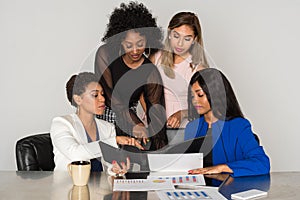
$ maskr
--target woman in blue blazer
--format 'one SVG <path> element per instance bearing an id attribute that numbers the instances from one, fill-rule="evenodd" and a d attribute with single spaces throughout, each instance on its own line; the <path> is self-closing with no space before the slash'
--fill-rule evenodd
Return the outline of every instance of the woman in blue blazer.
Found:
<path id="1" fill-rule="evenodd" d="M 211 136 L 206 139 L 201 147 L 204 152 L 205 159 L 204 168 L 190 170 L 189 173 L 194 174 L 230 173 L 234 177 L 243 176 L 266 174 L 270 172 L 270 164 L 268 156 L 264 152 L 263 147 L 258 144 L 251 129 L 251 125 L 249 121 L 244 118 L 236 97 L 229 82 L 222 72 L 216 69 L 208 68 L 195 73 L 191 79 L 190 84 L 188 101 L 189 103 L 189 119 L 190 121 L 185 130 L 185 140 L 205 136 Z M 204 150 L 208 145 L 209 151 Z"/>

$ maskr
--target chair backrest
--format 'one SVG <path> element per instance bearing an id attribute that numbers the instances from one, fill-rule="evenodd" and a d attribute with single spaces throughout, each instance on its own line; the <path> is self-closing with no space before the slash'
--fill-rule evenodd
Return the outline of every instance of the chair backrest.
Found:
<path id="1" fill-rule="evenodd" d="M 15 151 L 16 149 L 16 160 L 18 171 L 53 171 L 53 170 L 55 166 L 54 159 L 53 148 L 51 140 L 50 135 L 49 133 L 45 133 L 43 134 L 39 134 L 28 136 L 17 141 Z"/>

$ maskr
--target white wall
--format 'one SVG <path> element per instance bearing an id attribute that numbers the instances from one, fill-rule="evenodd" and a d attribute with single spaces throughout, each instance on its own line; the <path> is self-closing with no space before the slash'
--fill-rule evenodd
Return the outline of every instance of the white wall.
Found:
<path id="1" fill-rule="evenodd" d="M 300 170 L 300 162 L 296 145 L 300 139 L 299 129 L 300 117 L 299 111 L 300 103 L 300 96 L 298 86 L 300 85 L 298 56 L 300 43 L 299 35 L 300 3 L 296 1 L 272 0 L 255 0 L 249 1 L 231 0 L 227 1 L 205 0 L 188 0 L 182 1 L 166 0 L 162 1 L 144 0 L 145 5 L 157 16 L 159 25 L 166 27 L 171 16 L 178 11 L 189 10 L 198 13 L 203 27 L 206 48 L 214 62 L 230 79 L 236 92 L 245 114 L 252 122 L 254 131 L 258 133 L 264 147 L 271 159 L 272 171 Z M 62 115 L 73 111 L 67 102 L 65 95 L 64 86 L 70 76 L 88 66 L 92 69 L 94 49 L 98 46 L 108 20 L 108 15 L 121 1 L 91 0 L 87 1 L 73 0 L 63 0 L 42 1 L 34 0 L 22 1 L 0 0 L 0 53 L 1 61 L 0 65 L 1 117 L 0 123 L 2 141 L 0 148 L 0 170 L 16 170 L 14 151 L 16 140 L 30 134 L 49 131 L 51 120 L 54 116 Z"/>

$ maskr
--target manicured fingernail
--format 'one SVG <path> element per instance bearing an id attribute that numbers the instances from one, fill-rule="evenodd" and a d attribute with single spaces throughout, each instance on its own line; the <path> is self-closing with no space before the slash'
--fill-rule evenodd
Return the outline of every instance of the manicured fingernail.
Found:
<path id="1" fill-rule="evenodd" d="M 112 164 L 115 164 L 117 162 L 114 160 L 113 159 Z"/>

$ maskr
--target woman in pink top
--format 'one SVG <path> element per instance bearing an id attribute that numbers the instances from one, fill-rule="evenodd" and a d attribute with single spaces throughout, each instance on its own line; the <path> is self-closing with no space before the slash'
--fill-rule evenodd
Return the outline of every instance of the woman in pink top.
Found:
<path id="1" fill-rule="evenodd" d="M 151 59 L 151 60 L 158 68 L 161 74 L 163 81 L 166 107 L 167 121 L 168 128 L 184 128 L 188 122 L 187 117 L 187 113 L 188 107 L 187 102 L 188 84 L 193 74 L 197 71 L 208 67 L 206 57 L 204 51 L 203 42 L 200 23 L 198 18 L 194 13 L 188 12 L 179 12 L 173 16 L 168 25 L 168 34 L 164 46 L 164 50 L 156 53 Z"/>

